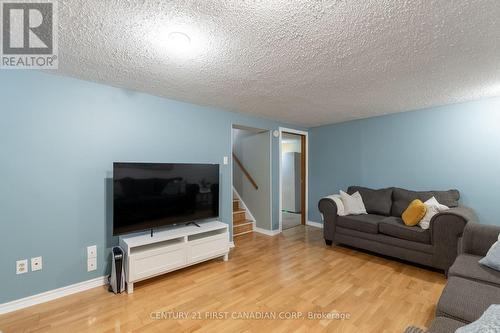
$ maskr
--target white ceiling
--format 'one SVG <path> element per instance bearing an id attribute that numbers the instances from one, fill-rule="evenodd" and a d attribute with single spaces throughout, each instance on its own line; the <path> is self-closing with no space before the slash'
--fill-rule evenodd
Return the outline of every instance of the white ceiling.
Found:
<path id="1" fill-rule="evenodd" d="M 220 107 L 233 111 L 309 126 L 313 126 L 492 96 L 500 94 L 500 0 L 494 0 L 307 0 L 197 0 L 172 1 L 148 0 L 63 0 L 59 6 L 60 33 L 59 37 L 60 73 L 189 102 Z M 185 32 L 191 39 L 192 51 L 186 55 L 180 55 L 168 45 L 168 34 L 173 31 Z"/>

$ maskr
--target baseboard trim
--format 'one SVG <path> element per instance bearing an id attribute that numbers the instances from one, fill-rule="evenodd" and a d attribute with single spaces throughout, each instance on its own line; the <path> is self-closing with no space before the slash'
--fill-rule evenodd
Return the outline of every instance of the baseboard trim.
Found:
<path id="1" fill-rule="evenodd" d="M 229 242 L 229 245 L 230 249 L 235 247 L 234 241 L 230 241 L 232 242 Z"/>
<path id="2" fill-rule="evenodd" d="M 270 230 L 264 229 L 257 227 L 255 227 L 254 230 L 255 232 L 269 236 L 274 236 L 279 234 L 281 232 L 278 230 Z"/>
<path id="3" fill-rule="evenodd" d="M 101 286 L 108 284 L 107 276 L 103 276 L 92 279 L 67 286 L 45 292 L 31 296 L 1 304 L 0 305 L 0 314 L 4 314 L 21 309 L 43 303 L 57 299 L 66 296 Z"/>
<path id="4" fill-rule="evenodd" d="M 316 222 L 312 221 L 308 221 L 307 220 L 306 225 L 314 227 L 323 229 L 323 223 Z"/>

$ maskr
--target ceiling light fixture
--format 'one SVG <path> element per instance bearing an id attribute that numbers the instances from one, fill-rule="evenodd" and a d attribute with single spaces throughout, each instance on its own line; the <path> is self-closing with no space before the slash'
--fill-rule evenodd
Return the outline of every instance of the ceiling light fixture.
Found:
<path id="1" fill-rule="evenodd" d="M 185 33 L 177 31 L 173 31 L 168 34 L 168 45 L 167 45 L 169 52 L 181 56 L 189 55 L 191 51 L 192 47 L 191 42 L 191 38 Z"/>
<path id="2" fill-rule="evenodd" d="M 166 22 L 161 22 L 153 21 L 151 26 L 146 34 L 148 42 L 153 47 L 152 50 L 158 58 L 181 64 L 194 60 L 199 61 L 205 57 L 208 50 L 212 53 L 213 50 L 209 48 L 209 43 L 210 39 L 205 30 L 201 30 L 196 24 L 191 24 L 184 22 L 178 22 L 174 21 Z"/>
<path id="3" fill-rule="evenodd" d="M 191 42 L 191 41 L 190 37 L 186 34 L 182 32 L 181 32 L 176 31 L 172 32 L 168 35 L 169 41 L 173 46 L 184 47 L 188 47 Z"/>

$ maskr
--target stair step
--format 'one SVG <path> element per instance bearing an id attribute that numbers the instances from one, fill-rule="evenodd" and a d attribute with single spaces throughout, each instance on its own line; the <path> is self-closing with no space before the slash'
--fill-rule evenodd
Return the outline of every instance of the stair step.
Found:
<path id="1" fill-rule="evenodd" d="M 246 218 L 246 216 L 245 211 L 239 211 L 237 212 L 233 212 L 233 223 L 244 221 Z"/>
<path id="2" fill-rule="evenodd" d="M 253 224 L 254 221 L 247 219 L 244 220 L 235 222 L 233 222 L 233 226 L 239 226 L 249 224 Z"/>
<path id="3" fill-rule="evenodd" d="M 247 234 L 253 233 L 253 231 L 251 230 L 249 231 L 247 231 L 236 234 L 233 234 L 233 237 L 235 237 Z"/>
<path id="4" fill-rule="evenodd" d="M 253 223 L 245 223 L 247 224 L 237 225 L 233 225 L 233 229 L 234 235 L 237 235 L 245 232 L 249 232 L 253 231 Z"/>
<path id="5" fill-rule="evenodd" d="M 240 201 L 238 200 L 233 200 L 233 211 L 239 211 L 240 209 Z"/>

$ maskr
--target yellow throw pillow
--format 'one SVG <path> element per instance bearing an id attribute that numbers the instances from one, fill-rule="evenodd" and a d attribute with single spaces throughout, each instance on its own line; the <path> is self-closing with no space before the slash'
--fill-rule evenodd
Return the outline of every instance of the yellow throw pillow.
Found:
<path id="1" fill-rule="evenodd" d="M 406 226 L 413 226 L 417 225 L 424 216 L 425 216 L 427 209 L 426 205 L 420 200 L 418 199 L 414 199 L 410 204 L 404 212 L 403 211 L 402 217 L 403 220 Z"/>

